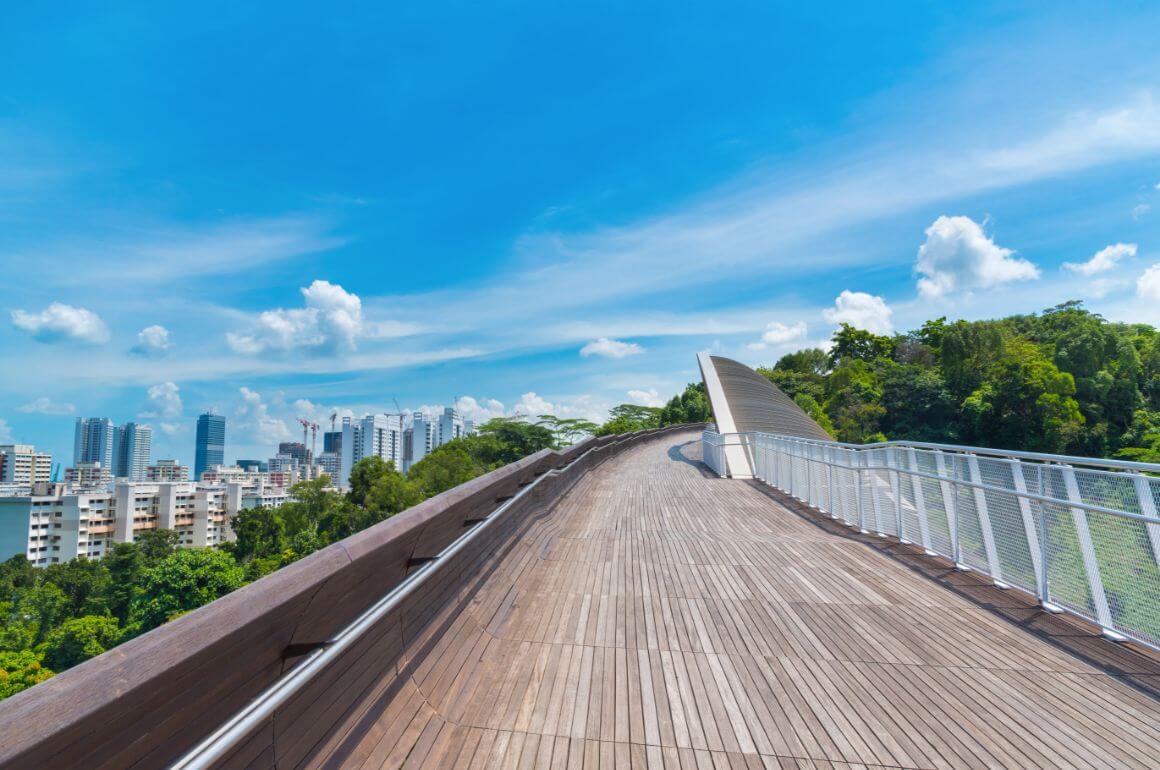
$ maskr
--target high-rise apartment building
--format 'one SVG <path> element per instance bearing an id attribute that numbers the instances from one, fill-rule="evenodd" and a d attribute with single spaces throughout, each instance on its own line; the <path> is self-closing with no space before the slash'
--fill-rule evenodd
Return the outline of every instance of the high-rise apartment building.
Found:
<path id="1" fill-rule="evenodd" d="M 194 480 L 200 479 L 202 473 L 212 467 L 224 465 L 224 457 L 226 426 L 226 420 L 224 416 L 209 412 L 199 416 L 197 423 L 195 451 Z"/>
<path id="2" fill-rule="evenodd" d="M 341 464 L 337 484 L 342 487 L 348 486 L 351 470 L 358 461 L 366 457 L 377 456 L 393 463 L 400 470 L 403 457 L 403 424 L 401 415 L 394 415 L 379 414 L 366 416 L 358 420 L 343 418 L 343 430 L 341 442 Z"/>
<path id="3" fill-rule="evenodd" d="M 446 407 L 439 419 L 439 436 L 438 443 L 440 446 L 467 434 L 464 421 L 462 417 L 454 407 Z"/>
<path id="4" fill-rule="evenodd" d="M 172 459 L 160 459 L 154 465 L 150 465 L 146 471 L 146 480 L 154 482 L 184 482 L 189 480 L 189 468 Z"/>
<path id="5" fill-rule="evenodd" d="M 51 481 L 52 459 L 51 454 L 38 452 L 33 445 L 10 444 L 0 446 L 0 483 L 22 487 L 30 487 L 38 483 L 44 483 Z"/>
<path id="6" fill-rule="evenodd" d="M 116 429 L 109 418 L 77 418 L 74 439 L 74 467 L 83 463 L 100 463 L 101 467 L 108 469 L 113 468 L 114 448 Z"/>
<path id="7" fill-rule="evenodd" d="M 109 488 L 80 489 L 61 484 L 50 484 L 46 493 L 0 496 L 0 561 L 21 552 L 37 567 L 68 561 L 78 556 L 99 560 L 116 542 L 132 542 L 141 530 L 158 528 L 176 530 L 182 547 L 215 546 L 232 538 L 228 522 L 240 509 L 257 505 L 278 505 L 286 499 L 285 490 L 273 490 L 239 484 L 203 485 L 185 482 L 139 483 L 122 481 Z"/>
<path id="8" fill-rule="evenodd" d="M 341 454 L 337 452 L 327 451 L 319 454 L 317 461 L 317 465 L 321 473 L 325 473 L 332 481 L 337 482 L 341 468 Z"/>
<path id="9" fill-rule="evenodd" d="M 342 431 L 328 431 L 323 434 L 323 451 L 337 454 L 341 453 L 341 445 Z"/>
<path id="10" fill-rule="evenodd" d="M 113 480 L 113 474 L 109 469 L 104 467 L 98 462 L 81 462 L 65 470 L 64 481 L 69 487 L 78 490 L 105 490 L 110 486 Z"/>
<path id="11" fill-rule="evenodd" d="M 312 453 L 304 443 L 300 442 L 280 442 L 278 450 L 278 455 L 286 455 L 295 459 L 302 465 L 308 465 L 312 464 Z"/>
<path id="12" fill-rule="evenodd" d="M 264 473 L 268 471 L 268 463 L 266 460 L 246 459 L 237 459 L 235 465 L 238 467 L 248 471 Z"/>
<path id="13" fill-rule="evenodd" d="M 429 415 L 418 411 L 413 413 L 411 427 L 408 432 L 407 443 L 403 470 L 408 470 L 413 465 L 418 462 L 440 444 L 439 439 L 439 423 Z"/>
<path id="14" fill-rule="evenodd" d="M 111 470 L 114 477 L 128 479 L 132 481 L 141 481 L 145 480 L 150 461 L 152 431 L 150 426 L 131 422 L 115 428 L 113 455 Z"/>

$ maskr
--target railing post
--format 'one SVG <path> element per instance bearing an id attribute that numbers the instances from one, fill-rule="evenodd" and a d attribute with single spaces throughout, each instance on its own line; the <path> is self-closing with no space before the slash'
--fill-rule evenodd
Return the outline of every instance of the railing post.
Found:
<path id="1" fill-rule="evenodd" d="M 932 548 L 925 499 L 925 494 L 922 484 L 922 478 L 917 474 L 919 467 L 916 450 L 912 448 L 907 448 L 908 467 L 912 472 L 911 478 L 921 542 L 925 552 L 929 555 L 936 555 Z"/>
<path id="2" fill-rule="evenodd" d="M 1132 473 L 1133 481 L 1140 508 L 1141 513 L 1151 519 L 1158 519 L 1157 509 L 1148 478 L 1140 473 Z M 1154 559 L 1160 567 L 1160 524 L 1154 523 L 1147 523 L 1145 525 Z"/>
<path id="3" fill-rule="evenodd" d="M 813 446 L 809 444 L 805 445 L 806 463 L 806 504 L 812 506 L 813 504 L 813 485 L 812 480 L 813 475 L 812 470 L 813 461 L 812 457 L 813 453 Z"/>
<path id="4" fill-rule="evenodd" d="M 1114 639 L 1121 640 L 1125 638 L 1114 629 L 1114 623 L 1102 581 L 1098 560 L 1092 541 L 1086 513 L 1081 507 L 1072 506 L 1071 511 L 1098 624 L 1102 627 L 1104 634 Z M 1083 503 L 1073 467 L 1069 465 L 1060 465 L 1060 467 L 1069 501 L 1076 503 Z"/>
<path id="5" fill-rule="evenodd" d="M 1027 541 L 1029 553 L 1035 575 L 1037 594 L 1042 603 L 1049 603 L 1047 592 L 1047 579 L 1037 531 L 1031 510 L 1031 501 L 1026 497 L 1027 491 L 1023 469 L 1023 465 L 1017 458 L 1010 461 L 1015 490 Z"/>
<path id="6" fill-rule="evenodd" d="M 892 464 L 894 468 L 894 473 L 892 479 L 892 490 L 895 500 L 896 524 L 896 534 L 900 542 L 908 542 L 904 537 L 903 518 L 902 489 L 901 479 L 900 454 L 898 448 L 891 448 L 887 455 L 892 458 Z"/>
<path id="7" fill-rule="evenodd" d="M 957 510 L 957 486 L 954 482 L 955 475 L 948 475 L 944 453 L 940 450 L 935 450 L 936 474 L 941 478 L 939 483 L 944 505 L 944 511 L 947 517 L 948 535 L 951 545 L 951 557 L 956 566 L 962 567 Z M 957 469 L 953 469 L 952 474 L 957 473 Z"/>
<path id="8" fill-rule="evenodd" d="M 828 512 L 831 517 L 837 518 L 837 507 L 835 503 L 834 491 L 835 487 L 834 482 L 835 462 L 832 445 L 825 448 L 825 455 L 827 475 Z"/>
<path id="9" fill-rule="evenodd" d="M 868 469 L 868 476 L 870 489 L 869 490 L 871 497 L 871 502 L 874 514 L 874 518 L 875 532 L 881 536 L 885 535 L 882 525 L 882 518 L 876 481 L 875 472 Z"/>
<path id="10" fill-rule="evenodd" d="M 989 514 L 988 506 L 984 490 L 974 485 L 973 489 L 977 517 L 979 522 L 988 564 L 988 571 L 994 582 L 1001 587 L 1007 587 L 1002 578 L 1002 569 L 995 544 L 994 535 Z M 967 460 L 970 479 L 973 484 L 978 485 L 983 484 L 978 464 L 977 455 L 969 454 Z"/>
<path id="11" fill-rule="evenodd" d="M 852 450 L 857 461 L 856 472 L 856 502 L 858 513 L 859 528 L 862 533 L 869 533 L 866 525 L 865 504 L 864 500 L 865 494 L 863 490 L 863 472 L 862 467 L 864 464 L 863 460 L 864 452 L 861 450 Z"/>

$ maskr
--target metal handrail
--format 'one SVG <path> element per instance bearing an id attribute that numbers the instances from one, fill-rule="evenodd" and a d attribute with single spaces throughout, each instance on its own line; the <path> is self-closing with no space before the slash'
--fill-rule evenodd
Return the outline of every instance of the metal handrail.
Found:
<path id="1" fill-rule="evenodd" d="M 1062 455 L 1015 450 L 995 449 L 966 445 L 946 444 L 931 442 L 893 440 L 891 441 L 860 444 L 832 441 L 834 442 L 823 442 L 833 446 L 863 450 L 870 449 L 905 448 L 928 449 L 973 454 L 984 456 L 1007 457 L 1049 463 L 1058 463 L 1125 470 L 1154 474 L 1160 474 L 1160 463 L 1150 463 L 1134 461 Z M 751 434 L 734 434 L 738 435 L 779 435 L 779 437 L 808 443 L 815 440 L 777 434 L 765 434 L 755 432 Z"/>
<path id="2" fill-rule="evenodd" d="M 987 573 L 1001 588 L 1014 585 L 1034 593 L 1046 610 L 1068 612 L 1096 622 L 1111 639 L 1129 638 L 1160 649 L 1160 477 L 1160 464 L 1123 462 L 920 442 L 883 442 L 861 445 L 765 433 L 718 434 L 707 430 L 703 436 L 705 462 L 724 477 L 730 469 L 720 447 L 742 444 L 748 454 L 753 476 L 854 527 L 921 544 L 929 554 L 947 556 L 959 567 Z"/>

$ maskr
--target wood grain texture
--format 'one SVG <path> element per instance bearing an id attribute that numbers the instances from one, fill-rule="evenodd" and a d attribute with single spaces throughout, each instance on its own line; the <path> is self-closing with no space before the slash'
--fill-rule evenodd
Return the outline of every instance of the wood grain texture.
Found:
<path id="1" fill-rule="evenodd" d="M 454 605 L 468 571 L 481 553 L 494 553 L 503 542 L 519 540 L 531 506 L 543 508 L 598 462 L 656 433 L 651 431 L 626 437 L 591 439 L 561 452 L 543 451 L 466 483 L 323 550 L 4 701 L 0 711 L 0 767 L 164 767 L 201 740 L 297 663 L 285 655 L 288 645 L 325 642 L 405 578 L 411 559 L 435 555 L 466 531 L 467 523 L 494 514 L 499 504 L 546 472 L 581 457 L 559 476 L 552 476 L 507 510 L 467 554 L 442 567 L 417 599 L 387 618 L 228 758 L 228 766 L 283 764 L 316 751 L 344 719 L 354 717 L 365 694 L 391 691 L 385 678 L 415 629 L 430 625 L 440 607 Z"/>
<path id="2" fill-rule="evenodd" d="M 1027 596 L 989 586 L 899 543 L 858 535 L 758 484 L 714 478 L 701 466 L 695 433 L 637 444 L 604 463 L 590 453 L 583 462 L 586 469 L 562 499 L 546 494 L 498 529 L 493 543 L 428 594 L 403 622 L 404 651 L 386 661 L 341 726 L 294 760 L 311 767 L 548 768 L 1156 767 L 1160 749 L 1159 664 L 1147 651 L 1110 643 L 1080 623 L 1039 612 Z"/>

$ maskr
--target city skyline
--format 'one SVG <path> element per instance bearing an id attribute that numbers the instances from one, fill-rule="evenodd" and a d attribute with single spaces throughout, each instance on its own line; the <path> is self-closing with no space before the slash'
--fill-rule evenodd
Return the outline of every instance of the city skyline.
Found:
<path id="1" fill-rule="evenodd" d="M 613 24 L 599 7 L 547 14 L 511 8 L 509 23 L 479 35 L 491 12 L 465 6 L 446 19 L 365 8 L 355 28 L 344 13 L 282 8 L 280 45 L 256 57 L 249 10 L 224 18 L 205 8 L 177 16 L 146 8 L 125 14 L 113 4 L 82 18 L 51 17 L 34 7 L 15 8 L 0 47 L 0 65 L 10 74 L 0 95 L 0 343 L 7 368 L 0 384 L 0 442 L 27 443 L 68 458 L 72 419 L 85 414 L 152 425 L 154 455 L 192 462 L 195 416 L 214 407 L 231 422 L 229 456 L 259 456 L 300 435 L 294 419 L 393 411 L 391 402 L 456 406 L 474 419 L 517 411 L 598 418 L 618 402 L 657 404 L 697 378 L 689 353 L 707 348 L 750 364 L 768 364 L 790 349 L 821 343 L 842 320 L 876 331 L 904 330 L 936 315 L 973 318 L 1032 312 L 1075 298 L 1111 319 L 1160 323 L 1160 58 L 1151 39 L 1160 11 L 1147 5 L 1020 7 L 986 4 L 829 9 L 748 8 L 737 18 L 702 9 L 666 15 L 621 8 Z M 427 41 L 423 52 L 367 40 L 383 34 Z M 205 37 L 216 40 L 214 62 L 204 62 Z M 307 64 L 297 54 L 304 46 L 319 53 Z"/>

